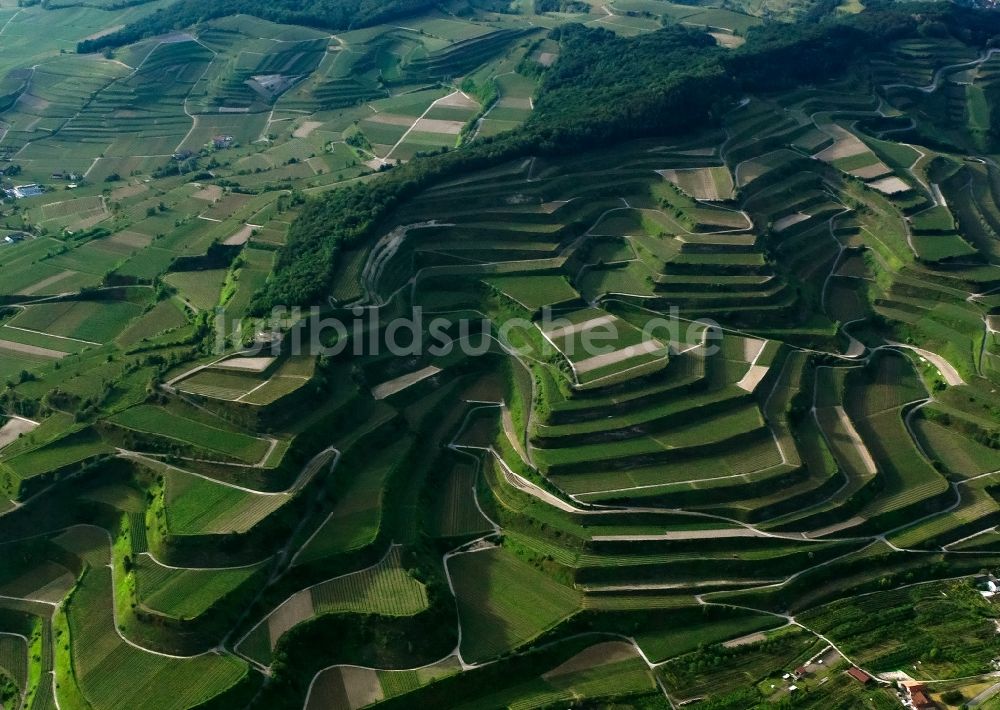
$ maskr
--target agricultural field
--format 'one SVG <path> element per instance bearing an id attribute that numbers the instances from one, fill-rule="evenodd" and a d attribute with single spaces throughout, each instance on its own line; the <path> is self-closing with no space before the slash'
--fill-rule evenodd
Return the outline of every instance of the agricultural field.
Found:
<path id="1" fill-rule="evenodd" d="M 247 656 L 260 663 L 267 664 L 272 657 L 272 652 L 284 635 L 297 626 L 315 617 L 328 614 L 365 613 L 386 616 L 412 616 L 427 608 L 428 602 L 425 586 L 409 575 L 401 563 L 400 549 L 394 545 L 381 561 L 369 568 L 331 579 L 299 592 L 286 600 L 247 634 L 238 645 Z"/>
<path id="2" fill-rule="evenodd" d="M 269 445 L 266 440 L 247 434 L 178 415 L 157 407 L 141 406 L 123 411 L 108 421 L 124 428 L 156 437 L 175 441 L 182 445 L 186 445 L 213 452 L 248 463 L 254 463 L 267 456 Z"/>
<path id="3" fill-rule="evenodd" d="M 236 685 L 248 672 L 245 664 L 232 658 L 210 653 L 196 658 L 182 659 L 168 658 L 145 652 L 125 642 L 116 631 L 111 605 L 113 593 L 111 574 L 108 570 L 95 569 L 87 572 L 84 582 L 70 600 L 60 621 L 72 635 L 73 673 L 78 680 L 79 691 L 87 701 L 105 707 L 127 708 L 155 700 L 158 706 L 180 708 L 215 697 Z"/>
<path id="4" fill-rule="evenodd" d="M 936 677 L 958 677 L 975 675 L 987 667 L 994 654 L 995 630 L 990 619 L 991 603 L 980 595 L 971 581 L 920 584 L 899 591 L 874 593 L 820 607 L 802 615 L 802 620 L 808 627 L 826 635 L 850 657 L 862 666 L 876 671 L 918 663 Z"/>
<path id="5" fill-rule="evenodd" d="M 137 559 L 135 572 L 137 597 L 142 605 L 171 617 L 182 619 L 196 618 L 263 569 L 263 564 L 229 569 L 175 569 L 161 566 L 147 554 Z"/>
<path id="6" fill-rule="evenodd" d="M 282 506 L 287 500 L 281 495 L 263 495 L 225 485 L 187 473 L 170 471 L 165 475 L 164 508 L 167 529 L 173 534 L 182 535 L 224 534 L 234 532 L 245 532 Z"/>
<path id="7" fill-rule="evenodd" d="M 456 594 L 460 622 L 467 640 L 461 650 L 469 659 L 483 659 L 516 649 L 574 613 L 580 601 L 578 592 L 560 585 L 501 549 L 489 549 L 452 557 L 447 563 Z"/>
<path id="8" fill-rule="evenodd" d="M 385 490 L 388 478 L 396 472 L 414 442 L 403 439 L 384 448 L 355 471 L 353 480 L 345 486 L 343 492 L 327 517 L 296 555 L 295 562 L 303 564 L 329 556 L 359 549 L 371 544 L 378 536 L 382 523 Z"/>
<path id="9" fill-rule="evenodd" d="M 939 708 L 992 707 L 1000 644 L 1000 195 L 998 20 L 990 11 L 944 4 L 920 8 L 762 0 L 681 4 L 659 0 L 354 0 L 200 3 L 184 0 L 0 2 L 0 706 L 33 709 L 617 707 L 723 709 L 898 707 L 901 678 L 924 683 Z"/>

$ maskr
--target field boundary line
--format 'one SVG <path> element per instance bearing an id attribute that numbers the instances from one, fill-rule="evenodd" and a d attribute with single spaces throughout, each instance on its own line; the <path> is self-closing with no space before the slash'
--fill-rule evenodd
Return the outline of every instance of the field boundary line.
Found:
<path id="1" fill-rule="evenodd" d="M 10 25 L 15 19 L 19 15 L 24 11 L 24 8 L 19 8 L 7 21 L 0 30 L 0 37 L 7 30 Z"/>
<path id="2" fill-rule="evenodd" d="M 264 666 L 257 661 L 245 655 L 238 650 L 238 646 L 244 642 L 261 624 L 265 623 L 280 609 L 300 594 L 310 593 L 315 588 L 328 583 L 373 570 L 378 567 L 390 557 L 395 549 L 404 546 L 391 541 L 386 552 L 374 563 L 363 568 L 332 577 L 315 583 L 309 586 L 295 591 L 270 610 L 239 639 L 233 645 L 233 652 L 237 655 L 260 668 L 269 670 L 271 666 Z M 289 628 L 288 631 L 297 626 L 321 615 L 314 611 L 313 615 Z M 305 543 L 300 549 L 304 549 Z M 294 564 L 294 556 L 291 564 Z"/>
<path id="3" fill-rule="evenodd" d="M 19 331 L 42 335 L 58 339 L 81 343 L 83 344 L 97 346 L 102 346 L 102 343 L 75 338 L 67 336 L 62 336 L 41 331 L 6 324 L 2 327 Z"/>

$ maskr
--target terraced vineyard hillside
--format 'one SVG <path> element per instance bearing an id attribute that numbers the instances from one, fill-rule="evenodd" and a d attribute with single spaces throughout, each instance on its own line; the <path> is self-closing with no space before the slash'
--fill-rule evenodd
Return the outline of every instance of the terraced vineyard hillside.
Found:
<path id="1" fill-rule="evenodd" d="M 1000 127 L 996 14 L 940 5 L 815 8 L 781 3 L 672 4 L 661 0 L 418 4 L 374 25 L 281 24 L 276 7 L 149 33 L 173 2 L 0 3 L 0 300 L 0 707 L 35 709 L 473 707 L 891 708 L 920 691 L 943 707 L 999 707 L 1000 611 L 993 600 L 1000 564 Z"/>

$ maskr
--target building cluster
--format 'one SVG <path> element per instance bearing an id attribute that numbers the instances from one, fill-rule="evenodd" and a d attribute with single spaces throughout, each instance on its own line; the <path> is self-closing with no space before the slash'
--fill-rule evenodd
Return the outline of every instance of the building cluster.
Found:
<path id="1" fill-rule="evenodd" d="M 4 193 L 9 197 L 16 199 L 22 199 L 30 197 L 38 196 L 44 193 L 44 188 L 38 184 L 33 183 L 29 184 L 19 185 L 4 189 Z"/>
<path id="2" fill-rule="evenodd" d="M 937 710 L 939 706 L 930 699 L 928 689 L 924 683 L 911 680 L 903 680 L 898 683 L 898 687 L 901 692 L 898 695 L 904 706 L 913 710 Z M 856 666 L 852 666 L 846 673 L 863 685 L 868 685 L 874 681 L 870 675 Z"/>
<path id="3" fill-rule="evenodd" d="M 914 681 L 902 681 L 900 685 L 903 691 L 903 699 L 906 706 L 915 710 L 935 710 L 939 707 L 930 698 L 926 686 L 922 683 Z"/>

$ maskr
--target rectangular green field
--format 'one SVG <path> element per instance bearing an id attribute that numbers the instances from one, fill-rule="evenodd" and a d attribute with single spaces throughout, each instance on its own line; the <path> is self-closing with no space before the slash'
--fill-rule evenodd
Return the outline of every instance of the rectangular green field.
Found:
<path id="1" fill-rule="evenodd" d="M 270 446 L 266 440 L 236 431 L 210 426 L 204 423 L 173 414 L 162 408 L 151 405 L 142 405 L 124 411 L 112 417 L 110 421 L 124 427 L 182 441 L 197 447 L 220 453 L 250 463 L 261 461 Z"/>
<path id="2" fill-rule="evenodd" d="M 130 321 L 142 313 L 142 309 L 139 305 L 124 301 L 69 301 L 65 302 L 29 305 L 10 322 L 11 326 L 40 331 L 57 336 L 102 343 L 109 342 L 119 335 L 127 326 Z"/>
<path id="3" fill-rule="evenodd" d="M 467 660 L 481 661 L 512 651 L 564 620 L 580 608 L 581 596 L 579 592 L 557 582 L 500 547 L 453 556 L 448 562 L 457 601 L 462 632 L 462 651 Z"/>

